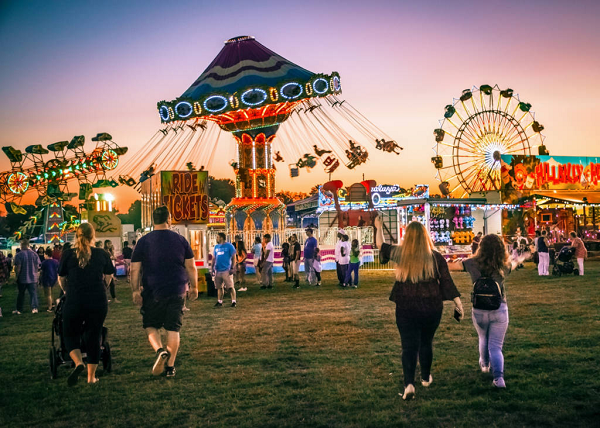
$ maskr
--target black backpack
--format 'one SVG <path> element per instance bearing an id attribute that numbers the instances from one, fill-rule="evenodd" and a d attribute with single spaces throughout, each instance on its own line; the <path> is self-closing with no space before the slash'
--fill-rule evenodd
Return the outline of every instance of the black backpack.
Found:
<path id="1" fill-rule="evenodd" d="M 473 306 L 473 308 L 485 310 L 495 310 L 499 308 L 502 302 L 502 287 L 491 277 L 482 276 L 476 280 L 473 285 L 473 290 L 471 294 L 471 299 Z"/>

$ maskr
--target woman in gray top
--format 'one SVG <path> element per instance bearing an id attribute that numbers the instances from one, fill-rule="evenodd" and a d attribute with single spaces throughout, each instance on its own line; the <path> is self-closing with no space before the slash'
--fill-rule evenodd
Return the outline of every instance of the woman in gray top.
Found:
<path id="1" fill-rule="evenodd" d="M 493 379 L 493 385 L 498 388 L 505 388 L 504 373 L 504 360 L 502 352 L 504 339 L 508 326 L 509 319 L 504 282 L 506 276 L 524 260 L 529 254 L 523 254 L 516 260 L 511 260 L 501 237 L 497 235 L 487 235 L 482 238 L 478 249 L 475 255 L 468 259 L 447 264 L 450 270 L 463 270 L 468 272 L 474 284 L 480 277 L 488 277 L 492 279 L 501 287 L 501 299 L 500 308 L 493 310 L 472 308 L 472 320 L 479 337 L 479 364 L 482 372 L 487 373 L 492 369 Z"/>

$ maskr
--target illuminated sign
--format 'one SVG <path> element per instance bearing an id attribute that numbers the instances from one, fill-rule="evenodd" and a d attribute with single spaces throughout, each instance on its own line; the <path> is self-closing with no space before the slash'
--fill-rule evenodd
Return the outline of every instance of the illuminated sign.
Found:
<path id="1" fill-rule="evenodd" d="M 550 156 L 519 156 L 501 155 L 501 164 L 502 190 L 596 190 L 600 189 L 600 157 Z"/>
<path id="2" fill-rule="evenodd" d="M 209 222 L 209 226 L 225 226 L 226 222 L 225 209 L 211 203 L 210 205 Z"/>
<path id="3" fill-rule="evenodd" d="M 161 175 L 161 191 L 162 203 L 168 207 L 172 217 L 172 224 L 186 223 L 197 224 L 206 224 L 209 220 L 208 175 L 208 171 L 164 171 L 160 173 Z"/>
<path id="4" fill-rule="evenodd" d="M 397 185 L 380 185 L 371 188 L 371 198 L 375 208 L 387 208 L 397 206 L 399 201 L 410 199 L 429 198 L 429 185 L 415 185 L 413 188 L 405 189 Z M 338 191 L 338 199 L 342 210 L 350 209 L 352 207 L 356 209 L 367 208 L 368 206 L 367 202 L 350 202 L 346 200 L 347 190 L 343 188 Z M 319 191 L 319 209 L 334 209 L 335 205 L 333 195 L 327 192 L 323 192 L 320 186 Z"/>

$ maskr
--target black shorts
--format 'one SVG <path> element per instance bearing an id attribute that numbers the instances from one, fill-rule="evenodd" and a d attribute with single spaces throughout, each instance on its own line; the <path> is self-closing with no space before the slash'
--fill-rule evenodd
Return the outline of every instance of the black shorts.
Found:
<path id="1" fill-rule="evenodd" d="M 183 309 L 185 301 L 184 296 L 175 296 L 158 299 L 146 296 L 143 296 L 143 303 L 140 312 L 143 317 L 143 328 L 154 328 L 159 329 L 162 327 L 168 331 L 179 332 L 182 326 L 183 314 Z"/>

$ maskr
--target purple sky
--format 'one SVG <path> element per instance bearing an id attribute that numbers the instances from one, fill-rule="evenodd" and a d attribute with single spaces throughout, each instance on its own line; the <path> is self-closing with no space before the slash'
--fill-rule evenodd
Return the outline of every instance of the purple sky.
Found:
<path id="1" fill-rule="evenodd" d="M 406 148 L 400 157 L 372 152 L 369 164 L 352 171 L 346 170 L 334 176 L 348 184 L 362 179 L 362 174 L 381 183 L 398 183 L 407 187 L 419 182 L 437 185 L 431 159 L 434 142 L 432 133 L 443 113 L 443 107 L 466 88 L 486 83 L 513 88 L 522 99 L 532 104 L 538 120 L 545 126 L 546 144 L 552 154 L 600 155 L 600 146 L 596 131 L 600 108 L 600 29 L 596 21 L 600 13 L 600 1 L 505 1 L 402 2 L 398 1 L 220 2 L 88 1 L 68 2 L 52 1 L 2 2 L 0 8 L 0 144 L 24 149 L 29 144 L 49 144 L 83 134 L 88 141 L 98 132 L 110 132 L 117 143 L 130 147 L 130 157 L 161 127 L 155 102 L 180 96 L 218 53 L 225 39 L 248 33 L 275 52 L 314 72 L 338 71 L 342 76 L 343 97 Z M 299 179 L 290 179 L 285 167 L 278 174 L 278 189 L 305 190 L 328 179 L 319 166 L 309 174 L 304 171 Z M 233 172 L 226 166 L 231 156 L 222 156 L 212 167 L 215 176 L 233 178 Z M 118 207 L 125 211 L 137 194 L 129 189 L 117 189 Z M 232 153 L 233 138 L 218 143 L 228 145 L 226 154 Z M 0 168 L 7 170 L 10 163 L 1 155 Z"/>

